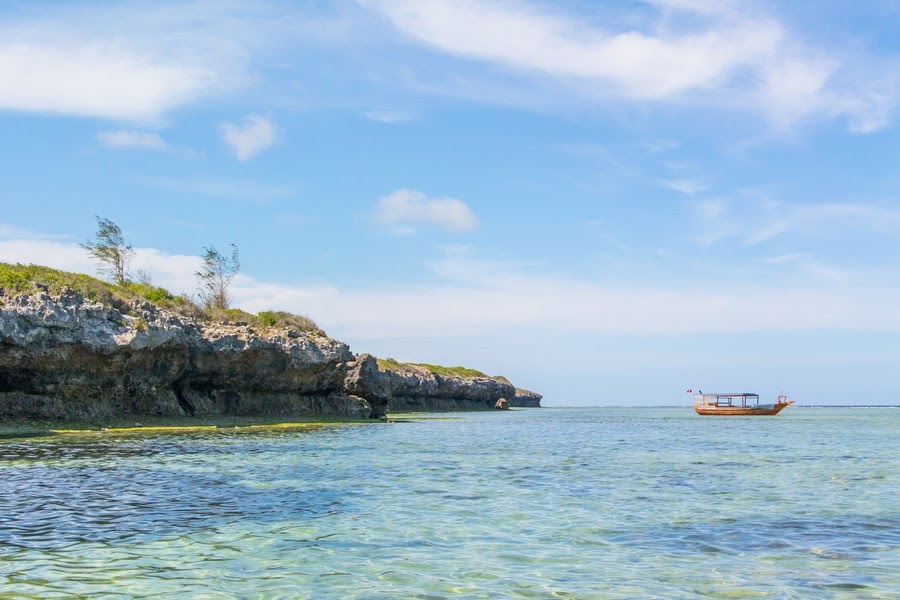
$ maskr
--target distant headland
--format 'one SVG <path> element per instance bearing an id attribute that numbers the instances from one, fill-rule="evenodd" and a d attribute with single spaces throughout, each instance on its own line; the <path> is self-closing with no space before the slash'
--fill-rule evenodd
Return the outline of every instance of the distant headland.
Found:
<path id="1" fill-rule="evenodd" d="M 47 419 L 95 422 L 112 419 L 147 417 L 246 417 L 379 419 L 389 411 L 486 410 L 497 408 L 540 406 L 541 394 L 515 388 L 507 379 L 466 368 L 403 363 L 366 354 L 354 355 L 346 344 L 329 337 L 307 317 L 267 310 L 254 315 L 237 309 L 209 309 L 148 283 L 124 282 L 113 284 L 85 275 L 38 266 L 0 263 L 0 421 Z"/>

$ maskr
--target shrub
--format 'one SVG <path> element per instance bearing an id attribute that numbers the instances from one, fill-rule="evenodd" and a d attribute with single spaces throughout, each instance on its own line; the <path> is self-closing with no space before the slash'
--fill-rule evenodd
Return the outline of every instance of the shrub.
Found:
<path id="1" fill-rule="evenodd" d="M 298 315 L 281 311 L 274 313 L 276 321 L 279 326 L 300 331 L 307 331 L 324 333 L 316 324 L 316 323 L 307 316 L 303 315 Z"/>
<path id="2" fill-rule="evenodd" d="M 308 316 L 298 315 L 282 311 L 260 311 L 257 315 L 255 320 L 258 325 L 264 327 L 278 327 L 300 331 L 322 332 L 317 326 Z"/>
<path id="3" fill-rule="evenodd" d="M 276 325 L 277 321 L 277 317 L 275 312 L 269 311 L 262 311 L 257 314 L 260 321 L 260 324 L 265 327 L 271 327 Z"/>
<path id="4" fill-rule="evenodd" d="M 153 303 L 169 302 L 174 303 L 178 303 L 178 301 L 183 299 L 172 294 L 164 288 L 160 287 L 156 287 L 150 284 L 142 283 L 128 283 L 125 287 L 149 301 Z"/>
<path id="5" fill-rule="evenodd" d="M 405 365 L 396 360 L 392 358 L 377 358 L 376 361 L 379 369 L 385 371 L 398 371 L 402 370 Z"/>

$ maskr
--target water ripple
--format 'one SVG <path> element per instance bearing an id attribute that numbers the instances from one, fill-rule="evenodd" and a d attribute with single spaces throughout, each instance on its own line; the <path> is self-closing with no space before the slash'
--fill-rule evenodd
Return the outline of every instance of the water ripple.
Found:
<path id="1" fill-rule="evenodd" d="M 312 432 L 223 432 L 86 439 L 0 441 L 0 597 L 28 597 L 415 598 L 887 598 L 900 596 L 900 512 L 894 500 L 900 490 L 898 412 L 877 415 L 857 410 L 839 418 L 800 411 L 772 420 L 709 421 L 684 410 L 547 410 L 463 415 L 396 426 L 340 427 Z"/>

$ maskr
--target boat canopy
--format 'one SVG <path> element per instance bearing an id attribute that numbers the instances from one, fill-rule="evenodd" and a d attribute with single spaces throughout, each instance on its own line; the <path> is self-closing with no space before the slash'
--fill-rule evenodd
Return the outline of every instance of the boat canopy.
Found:
<path id="1" fill-rule="evenodd" d="M 718 406 L 731 406 L 736 405 L 745 406 L 758 404 L 759 399 L 759 395 L 754 393 L 703 393 L 695 395 L 696 400 L 702 399 L 703 404 L 714 404 Z"/>

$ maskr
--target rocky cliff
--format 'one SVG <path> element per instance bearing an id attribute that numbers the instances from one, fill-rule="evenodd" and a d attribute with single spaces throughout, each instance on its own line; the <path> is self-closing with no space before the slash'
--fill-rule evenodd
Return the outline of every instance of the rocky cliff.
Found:
<path id="1" fill-rule="evenodd" d="M 148 302 L 136 301 L 117 307 L 87 299 L 65 287 L 56 295 L 43 290 L 30 294 L 4 295 L 0 289 L 0 419 L 28 418 L 91 420 L 130 416 L 340 416 L 356 418 L 378 418 L 390 411 L 491 409 L 500 397 L 514 399 L 517 390 L 506 382 L 486 377 L 466 377 L 436 374 L 415 365 L 397 370 L 381 370 L 370 355 L 354 356 L 347 345 L 318 332 L 272 327 L 254 328 L 242 323 L 208 323 L 168 312 Z"/>
<path id="2" fill-rule="evenodd" d="M 521 407 L 532 408 L 541 407 L 540 402 L 542 398 L 541 394 L 532 391 L 516 388 L 514 396 L 508 399 L 510 407 Z"/>
<path id="3" fill-rule="evenodd" d="M 347 391 L 369 399 L 377 398 L 386 401 L 393 412 L 416 411 L 478 410 L 493 409 L 500 398 L 513 398 L 516 388 L 504 380 L 483 375 L 459 375 L 451 373 L 436 373 L 424 365 L 398 364 L 380 369 L 375 358 L 369 355 L 361 355 L 347 381 Z"/>
<path id="4" fill-rule="evenodd" d="M 318 333 L 269 328 L 260 331 L 235 323 L 208 324 L 168 313 L 146 302 L 128 307 L 128 315 L 112 306 L 89 301 L 70 289 L 54 297 L 44 292 L 33 295 L 3 296 L 0 306 L 0 418 L 24 417 L 31 418 L 95 419 L 126 415 L 191 416 L 234 415 L 337 415 L 351 417 L 380 416 L 386 408 L 344 393 L 343 379 L 347 364 L 356 360 L 346 345 Z"/>

